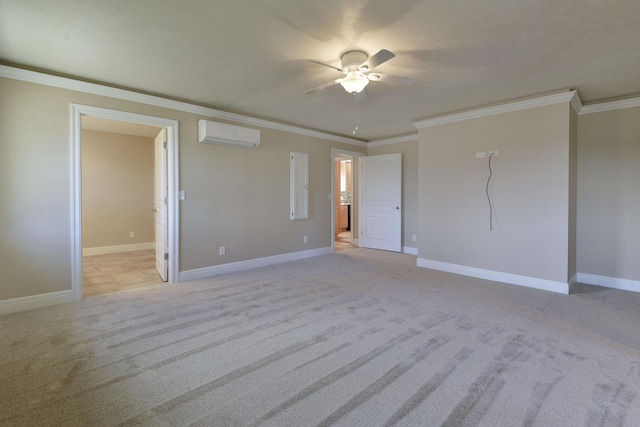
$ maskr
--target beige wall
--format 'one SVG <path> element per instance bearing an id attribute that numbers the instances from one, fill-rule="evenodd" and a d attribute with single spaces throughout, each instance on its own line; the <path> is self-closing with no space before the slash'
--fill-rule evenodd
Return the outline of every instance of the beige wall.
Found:
<path id="1" fill-rule="evenodd" d="M 403 240 L 402 245 L 417 248 L 418 242 L 412 242 L 412 236 L 416 235 L 419 241 L 420 237 L 418 231 L 418 141 L 410 141 L 408 142 L 398 143 L 368 148 L 367 153 L 369 156 L 397 153 L 402 153 L 402 223 L 403 231 L 402 236 Z"/>
<path id="2" fill-rule="evenodd" d="M 570 106 L 569 102 L 434 126 L 420 129 L 419 154 L 419 257 L 423 259 L 567 283 L 569 271 L 569 137 Z M 485 191 L 488 174 L 488 158 L 477 158 L 475 153 L 499 150 L 499 156 L 492 159 L 493 175 L 490 191 L 494 210 L 493 232 L 489 230 L 489 208 Z"/>
<path id="3" fill-rule="evenodd" d="M 565 103 L 420 129 L 420 142 L 368 148 L 369 155 L 403 152 L 404 244 L 416 233 L 420 258 L 564 282 L 574 271 L 619 278 L 639 279 L 640 201 L 636 183 L 640 182 L 640 107 L 576 116 Z M 0 301 L 71 289 L 71 203 L 70 102 L 177 120 L 179 124 L 180 188 L 186 191 L 188 199 L 180 203 L 180 271 L 330 246 L 331 240 L 331 149 L 365 152 L 363 147 L 262 128 L 262 146 L 255 151 L 197 143 L 197 120 L 206 117 L 180 111 L 8 79 L 0 77 L 0 278 Z M 289 155 L 291 151 L 310 153 L 310 220 L 289 221 Z M 486 159 L 476 159 L 476 151 L 500 150 L 493 163 L 495 173 L 491 190 L 495 209 L 494 231 L 488 231 L 488 208 L 483 188 L 488 174 Z M 221 244 L 228 248 L 225 257 L 217 254 Z"/>
<path id="4" fill-rule="evenodd" d="M 82 130 L 82 248 L 89 248 L 150 242 L 154 241 L 153 187 L 154 177 L 154 138 L 102 132 L 90 130 Z M 130 230 L 136 234 L 134 238 L 129 237 Z"/>
<path id="5" fill-rule="evenodd" d="M 180 271 L 331 246 L 331 201 L 327 196 L 331 190 L 331 148 L 363 152 L 363 147 L 269 129 L 262 129 L 262 144 L 257 151 L 197 143 L 197 120 L 206 117 L 174 110 L 4 78 L 0 78 L 0 186 L 3 201 L 0 205 L 0 273 L 3 279 L 0 288 L 0 300 L 71 289 L 71 205 L 70 102 L 160 117 L 179 121 L 179 138 L 180 188 L 186 191 L 187 199 L 180 203 Z M 291 151 L 309 153 L 310 195 L 310 220 L 289 221 L 289 155 Z M 225 244 L 227 254 L 219 257 L 217 248 Z M 308 244 L 303 243 L 303 235 L 308 235 Z"/>
<path id="6" fill-rule="evenodd" d="M 625 279 L 640 280 L 640 107 L 580 115 L 578 119 L 578 185 L 577 236 L 578 272 L 583 273 Z"/>
<path id="7" fill-rule="evenodd" d="M 194 139 L 184 144 L 181 136 L 181 185 L 187 192 L 187 200 L 181 204 L 181 271 L 262 257 L 331 246 L 331 218 L 332 202 L 328 198 L 333 180 L 331 174 L 331 147 L 345 145 L 303 136 L 263 128 L 261 145 L 257 151 L 197 143 Z M 309 220 L 289 221 L 289 155 L 291 151 L 309 153 L 309 179 L 310 185 Z M 226 246 L 226 256 L 218 256 L 218 247 Z M 350 151 L 357 151 L 357 146 L 349 146 Z M 308 236 L 308 244 L 303 243 L 304 235 Z"/>
<path id="8" fill-rule="evenodd" d="M 70 245 L 70 179 L 69 104 L 61 101 L 56 89 L 0 78 L 0 274 L 1 280 L 0 299 L 7 299 L 70 289 L 71 272 Z"/>

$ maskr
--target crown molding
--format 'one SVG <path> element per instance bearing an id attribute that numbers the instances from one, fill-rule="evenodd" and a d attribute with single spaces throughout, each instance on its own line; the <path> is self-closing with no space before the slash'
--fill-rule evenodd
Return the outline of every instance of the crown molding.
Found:
<path id="1" fill-rule="evenodd" d="M 584 106 L 577 92 L 578 91 L 572 91 L 576 94 L 570 99 L 570 103 L 574 110 L 579 115 L 584 107 Z"/>
<path id="2" fill-rule="evenodd" d="M 577 110 L 582 104 L 580 100 L 577 91 L 569 91 L 556 94 L 543 96 L 535 98 L 482 108 L 470 111 L 442 116 L 415 122 L 412 124 L 418 129 L 477 118 L 500 114 L 532 108 L 566 102 L 571 102 L 572 107 Z"/>
<path id="3" fill-rule="evenodd" d="M 615 101 L 605 102 L 595 104 L 585 105 L 581 110 L 580 114 L 586 114 L 609 111 L 636 107 L 640 107 L 640 97 L 635 97 L 637 98 L 633 98 Z"/>
<path id="4" fill-rule="evenodd" d="M 357 146 L 366 147 L 367 143 L 361 140 L 345 137 L 299 127 L 227 112 L 184 102 L 112 87 L 77 80 L 8 66 L 0 64 L 0 77 L 29 82 L 58 88 L 71 90 L 149 105 L 230 121 L 247 125 L 260 127 L 313 137 Z"/>
<path id="5" fill-rule="evenodd" d="M 387 145 L 405 142 L 419 141 L 419 134 L 410 134 L 410 135 L 406 135 L 375 140 L 370 141 L 367 145 L 367 147 L 374 147 Z"/>

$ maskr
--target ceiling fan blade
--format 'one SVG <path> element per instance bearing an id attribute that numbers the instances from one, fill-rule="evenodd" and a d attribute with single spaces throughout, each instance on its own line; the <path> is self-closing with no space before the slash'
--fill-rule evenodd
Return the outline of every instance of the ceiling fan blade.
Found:
<path id="1" fill-rule="evenodd" d="M 364 67 L 368 67 L 368 70 L 371 70 L 385 62 L 395 57 L 395 54 L 385 49 L 382 49 L 374 55 L 368 58 L 360 67 L 361 69 Z"/>
<path id="2" fill-rule="evenodd" d="M 339 83 L 343 79 L 341 78 L 324 84 L 304 92 L 305 94 L 309 94 L 314 93 Z"/>
<path id="3" fill-rule="evenodd" d="M 340 72 L 344 72 L 342 69 L 329 64 L 324 63 L 319 61 L 313 60 L 311 60 L 311 59 L 307 61 L 324 66 L 334 69 Z"/>
<path id="4" fill-rule="evenodd" d="M 391 84 L 398 85 L 411 85 L 415 81 L 415 77 L 405 76 L 391 75 L 376 73 L 372 73 L 366 76 L 372 81 L 379 81 Z"/>
<path id="5" fill-rule="evenodd" d="M 366 94 L 365 90 L 360 91 L 362 92 L 352 94 L 354 97 L 354 101 L 357 102 L 364 101 L 362 100 L 366 99 Z"/>

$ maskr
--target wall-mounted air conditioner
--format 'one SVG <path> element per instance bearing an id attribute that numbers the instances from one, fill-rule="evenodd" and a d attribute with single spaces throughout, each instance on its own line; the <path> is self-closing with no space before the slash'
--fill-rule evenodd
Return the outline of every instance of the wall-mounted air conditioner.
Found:
<path id="1" fill-rule="evenodd" d="M 198 139 L 199 143 L 206 143 L 226 145 L 247 148 L 257 148 L 260 144 L 260 131 L 255 129 L 247 128 L 221 123 L 205 120 L 198 120 Z"/>

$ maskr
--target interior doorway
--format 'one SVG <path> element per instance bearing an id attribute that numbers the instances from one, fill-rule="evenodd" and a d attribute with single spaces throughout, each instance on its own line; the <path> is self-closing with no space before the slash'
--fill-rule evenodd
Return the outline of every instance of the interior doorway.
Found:
<path id="1" fill-rule="evenodd" d="M 344 151 L 332 149 L 332 190 L 331 194 L 332 206 L 332 244 L 334 251 L 346 250 L 358 246 L 357 223 L 358 225 L 358 209 L 357 170 L 359 157 L 364 156 L 363 153 Z"/>
<path id="2" fill-rule="evenodd" d="M 353 242 L 353 221 L 352 214 L 353 190 L 352 169 L 353 161 L 352 157 L 341 157 L 336 159 L 334 167 L 334 199 L 335 239 L 336 248 L 340 248 L 345 244 L 351 245 Z"/>
<path id="3" fill-rule="evenodd" d="M 126 287 L 128 274 L 131 284 L 141 286 L 148 279 L 148 284 L 162 282 L 161 274 L 155 272 L 157 240 L 154 233 L 156 212 L 154 191 L 157 167 L 155 163 L 156 154 L 154 136 L 163 135 L 164 149 L 164 168 L 160 172 L 166 195 L 163 199 L 163 215 L 166 221 L 163 225 L 166 234 L 165 243 L 160 242 L 169 282 L 177 282 L 178 274 L 178 229 L 177 194 L 178 190 L 177 133 L 177 121 L 123 112 L 72 104 L 72 172 L 72 287 L 75 299 L 80 300 L 83 296 L 84 281 L 88 277 L 82 268 L 95 269 L 99 259 L 104 270 L 119 275 L 117 280 L 102 278 L 108 283 L 103 286 L 105 292 L 119 290 Z M 149 232 L 142 242 L 123 244 L 122 240 L 102 240 L 102 245 L 92 250 L 83 250 L 83 234 L 87 233 L 86 241 L 97 236 L 89 236 L 89 230 L 83 229 L 83 196 L 88 197 L 88 193 L 83 194 L 83 162 L 87 160 L 83 155 L 83 133 L 90 128 L 99 133 L 110 134 L 131 135 L 137 133 L 146 133 L 150 144 L 149 158 L 150 164 L 149 188 L 146 195 L 130 196 L 124 202 L 126 207 L 136 205 L 135 198 L 140 197 L 144 198 L 143 206 L 145 219 L 151 220 L 149 230 L 140 230 Z M 115 163 L 102 166 L 118 170 L 122 165 Z M 132 238 L 136 237 L 136 230 L 130 230 L 128 236 Z M 113 201 L 104 199 L 102 206 L 107 206 Z M 95 246 L 99 239 L 90 244 Z M 118 192 L 116 184 L 113 191 Z"/>
<path id="4" fill-rule="evenodd" d="M 154 139 L 162 141 L 157 135 L 164 135 L 167 130 L 158 127 L 84 116 L 81 120 L 82 182 L 82 243 L 83 297 L 157 284 L 164 281 L 154 266 L 154 249 L 159 248 L 164 255 L 165 250 L 163 241 L 154 236 L 154 181 L 166 182 L 166 168 L 159 168 L 156 163 L 165 164 L 163 153 L 154 149 L 157 144 Z"/>

